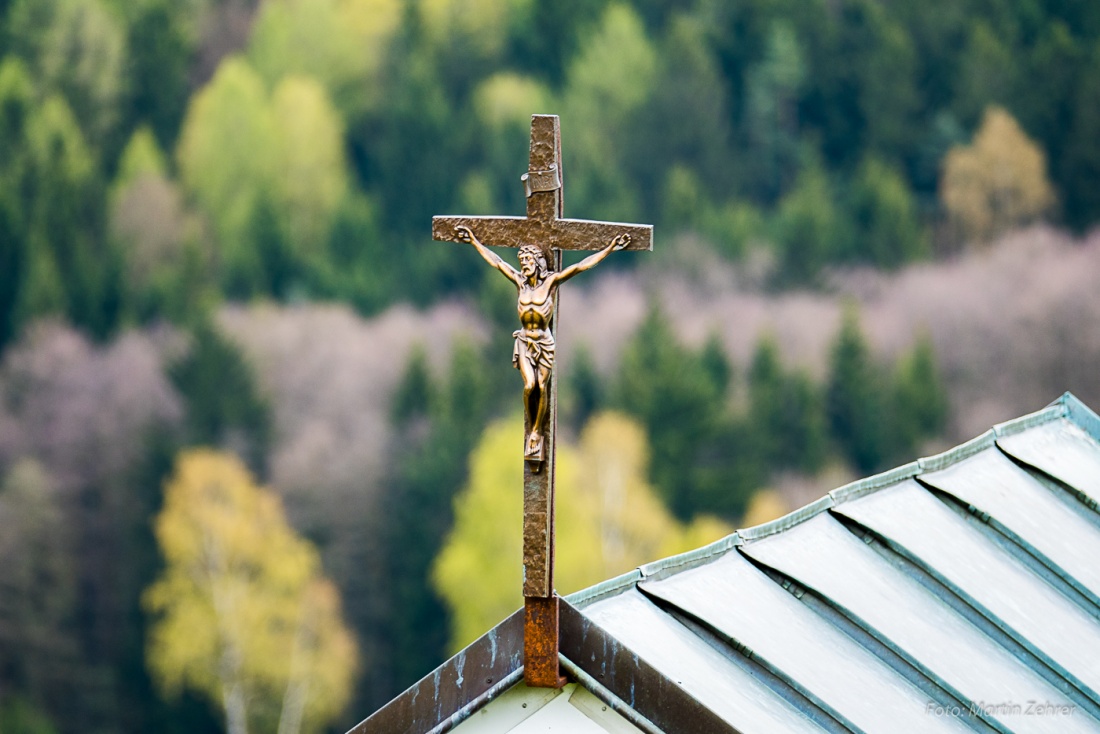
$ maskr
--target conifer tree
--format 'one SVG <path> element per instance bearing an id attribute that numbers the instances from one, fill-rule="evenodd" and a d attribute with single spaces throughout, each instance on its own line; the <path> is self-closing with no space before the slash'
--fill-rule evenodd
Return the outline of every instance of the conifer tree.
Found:
<path id="1" fill-rule="evenodd" d="M 948 412 L 948 399 L 937 364 L 931 340 L 927 334 L 921 334 L 911 350 L 900 360 L 895 370 L 893 403 L 896 416 L 898 450 L 910 455 L 919 448 L 920 441 L 938 434 L 945 428 Z"/>
<path id="2" fill-rule="evenodd" d="M 245 458 L 252 470 L 263 476 L 266 472 L 267 453 L 271 444 L 271 418 L 269 406 L 261 396 L 250 366 L 238 348 L 217 330 L 207 318 L 199 318 L 193 328 L 188 353 L 168 369 L 170 378 L 186 402 L 185 444 L 193 446 L 213 446 L 233 449 Z"/>
<path id="3" fill-rule="evenodd" d="M 605 400 L 605 389 L 602 379 L 593 362 L 591 353 L 586 344 L 581 344 L 577 349 L 569 370 L 566 375 L 566 406 L 569 425 L 578 433 L 585 425 L 591 415 L 602 407 Z"/>
<path id="4" fill-rule="evenodd" d="M 765 335 L 759 343 L 749 372 L 749 416 L 755 438 L 754 444 L 762 461 L 772 470 L 784 468 L 812 472 L 819 468 L 823 462 L 825 437 L 823 411 L 818 391 L 807 376 L 800 373 L 787 374 L 780 364 L 776 342 L 770 335 Z"/>
<path id="5" fill-rule="evenodd" d="M 670 325 L 658 306 L 653 306 L 623 352 L 614 403 L 622 410 L 639 418 L 651 439 L 652 451 L 651 477 L 655 487 L 677 517 L 687 519 L 700 509 L 696 495 L 698 488 L 693 471 L 696 459 L 703 454 L 721 426 L 726 406 L 726 397 L 720 369 L 709 368 L 700 355 L 680 345 Z"/>
<path id="6" fill-rule="evenodd" d="M 363 620 L 380 639 L 380 657 L 371 673 L 374 686 L 394 695 L 445 659 L 447 609 L 429 584 L 429 570 L 453 518 L 453 498 L 466 480 L 468 457 L 483 428 L 492 407 L 488 370 L 482 354 L 469 343 L 461 342 L 454 346 L 447 378 L 424 388 L 424 378 L 416 375 L 415 355 L 404 380 L 407 386 L 419 385 L 432 398 L 427 404 L 427 422 L 405 421 L 393 459 L 392 478 L 380 509 L 387 519 L 384 542 L 385 558 L 375 559 L 385 567 L 384 577 L 388 580 L 385 603 L 376 613 L 380 618 Z M 404 407 L 392 404 L 395 413 L 408 408 L 415 401 L 409 400 Z M 398 394 L 404 399 L 409 393 L 404 389 Z"/>
<path id="7" fill-rule="evenodd" d="M 841 451 L 860 473 L 869 473 L 879 468 L 884 460 L 887 448 L 886 439 L 890 431 L 884 399 L 881 377 L 871 359 L 866 342 L 862 334 L 856 309 L 850 306 L 845 312 L 840 330 L 831 348 L 830 369 L 826 394 L 826 409 L 831 433 Z"/>

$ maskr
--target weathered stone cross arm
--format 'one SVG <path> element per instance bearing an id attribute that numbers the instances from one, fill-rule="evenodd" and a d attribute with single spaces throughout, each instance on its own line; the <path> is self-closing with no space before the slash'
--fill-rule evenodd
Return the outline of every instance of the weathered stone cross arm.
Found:
<path id="1" fill-rule="evenodd" d="M 460 242 L 455 234 L 455 227 L 465 226 L 471 229 L 482 243 L 488 246 L 517 248 L 528 243 L 561 250 L 598 250 L 606 246 L 615 235 L 626 233 L 631 235 L 631 241 L 625 250 L 652 251 L 652 226 L 576 219 L 554 219 L 547 221 L 525 217 L 473 216 L 434 216 L 432 224 L 432 236 L 434 240 Z"/>

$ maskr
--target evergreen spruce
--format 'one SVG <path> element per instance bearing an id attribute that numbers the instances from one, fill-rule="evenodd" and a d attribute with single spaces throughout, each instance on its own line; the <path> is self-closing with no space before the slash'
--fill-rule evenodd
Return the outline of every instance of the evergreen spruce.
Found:
<path id="1" fill-rule="evenodd" d="M 841 328 L 831 348 L 830 371 L 826 393 L 826 411 L 831 433 L 840 451 L 860 473 L 867 474 L 879 469 L 884 461 L 891 429 L 884 399 L 881 376 L 871 359 L 866 342 L 860 329 L 858 314 L 854 307 L 849 307 L 844 314 Z"/>

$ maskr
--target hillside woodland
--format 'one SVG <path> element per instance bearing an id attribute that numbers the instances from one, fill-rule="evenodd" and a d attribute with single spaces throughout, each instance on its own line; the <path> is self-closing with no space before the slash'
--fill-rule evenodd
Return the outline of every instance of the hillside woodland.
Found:
<path id="1" fill-rule="evenodd" d="M 559 334 L 562 592 L 778 515 L 845 482 L 970 438 L 994 423 L 1040 408 L 1067 388 L 1100 407 L 1100 74 L 1100 4 L 1067 0 L 588 0 L 0 0 L 0 732 L 38 734 L 344 731 L 518 604 L 516 483 L 520 381 L 510 364 L 514 293 L 465 246 L 430 241 L 432 214 L 522 214 L 530 114 L 561 115 L 568 216 L 655 224 L 654 253 L 617 253 L 564 291 Z"/>

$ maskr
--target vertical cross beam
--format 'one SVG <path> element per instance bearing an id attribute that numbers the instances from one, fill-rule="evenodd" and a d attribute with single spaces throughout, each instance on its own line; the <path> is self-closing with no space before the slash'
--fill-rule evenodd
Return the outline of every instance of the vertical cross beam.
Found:
<path id="1" fill-rule="evenodd" d="M 523 533 L 525 633 L 524 638 L 524 678 L 529 686 L 559 688 L 566 682 L 560 674 L 558 657 L 559 643 L 558 601 L 553 585 L 555 552 L 554 543 L 554 502 L 557 406 L 557 379 L 551 374 L 549 385 L 550 402 L 545 441 L 546 458 L 544 467 L 524 461 L 524 510 Z M 533 191 L 527 198 L 527 219 L 550 224 L 563 215 L 563 184 L 560 148 L 560 125 L 558 116 L 536 115 L 532 119 L 528 178 L 553 169 L 557 172 L 559 186 L 547 191 Z M 560 271 L 562 266 L 562 250 L 554 248 L 547 255 L 555 271 Z M 556 335 L 559 309 L 559 294 L 556 290 L 550 329 Z M 531 432 L 530 421 L 525 421 L 524 437 Z"/>

